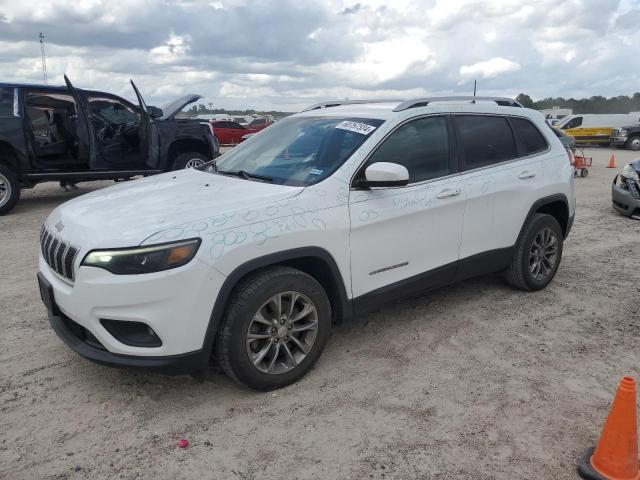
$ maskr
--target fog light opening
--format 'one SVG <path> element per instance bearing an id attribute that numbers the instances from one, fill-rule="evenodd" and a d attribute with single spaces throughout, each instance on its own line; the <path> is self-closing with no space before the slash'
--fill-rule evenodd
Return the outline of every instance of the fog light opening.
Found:
<path id="1" fill-rule="evenodd" d="M 162 346 L 162 341 L 152 328 L 148 325 L 142 322 L 132 321 L 126 321 L 106 319 L 101 319 L 100 321 L 104 328 L 118 341 L 126 345 L 138 347 L 144 347 L 149 348 Z"/>

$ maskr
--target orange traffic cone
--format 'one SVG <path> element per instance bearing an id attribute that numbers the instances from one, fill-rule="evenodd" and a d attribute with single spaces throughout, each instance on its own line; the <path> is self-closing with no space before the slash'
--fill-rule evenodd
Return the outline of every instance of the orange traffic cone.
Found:
<path id="1" fill-rule="evenodd" d="M 616 168 L 615 155 L 616 154 L 612 154 L 608 163 L 607 168 Z"/>
<path id="2" fill-rule="evenodd" d="M 626 376 L 621 380 L 609 414 L 596 447 L 588 449 L 578 466 L 578 471 L 582 478 L 590 480 L 640 480 L 640 473 L 638 459 L 637 415 L 636 410 L 636 384 L 633 378 Z"/>

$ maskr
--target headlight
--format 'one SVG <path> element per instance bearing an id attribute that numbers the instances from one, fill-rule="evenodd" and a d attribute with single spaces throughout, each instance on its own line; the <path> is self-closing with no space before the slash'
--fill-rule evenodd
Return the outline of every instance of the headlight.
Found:
<path id="1" fill-rule="evenodd" d="M 632 179 L 636 181 L 640 181 L 640 178 L 637 171 L 635 171 L 631 165 L 632 164 L 627 164 L 623 169 L 621 173 L 622 176 Z"/>
<path id="2" fill-rule="evenodd" d="M 628 135 L 628 131 L 625 129 L 620 129 L 617 131 L 617 135 L 620 136 L 626 136 Z"/>
<path id="3" fill-rule="evenodd" d="M 193 259 L 201 243 L 201 239 L 197 238 L 175 242 L 154 245 L 120 249 L 100 250 L 94 250 L 88 253 L 84 259 L 82 265 L 102 268 L 112 273 L 121 275 L 130 274 L 143 274 L 167 270 L 183 266 Z"/>

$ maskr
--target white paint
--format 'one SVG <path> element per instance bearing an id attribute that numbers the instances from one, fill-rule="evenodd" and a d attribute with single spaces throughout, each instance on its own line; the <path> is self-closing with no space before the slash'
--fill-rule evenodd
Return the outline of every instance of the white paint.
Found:
<path id="1" fill-rule="evenodd" d="M 145 356 L 177 354 L 200 349 L 216 296 L 224 279 L 240 265 L 256 257 L 302 247 L 319 247 L 332 254 L 350 298 L 487 250 L 513 245 L 531 205 L 538 198 L 562 192 L 569 199 L 571 216 L 575 210 L 572 170 L 560 141 L 545 127 L 543 116 L 534 111 L 491 104 L 437 104 L 392 113 L 397 103 L 340 106 L 297 114 L 312 117 L 380 118 L 386 122 L 370 133 L 360 148 L 326 180 L 307 188 L 276 185 L 191 170 L 165 174 L 117 185 L 79 197 L 58 207 L 45 222 L 50 229 L 60 221 L 66 226 L 60 233 L 64 240 L 79 247 L 73 287 L 56 275 L 41 258 L 39 268 L 53 285 L 56 300 L 67 315 L 91 331 L 110 352 Z M 479 170 L 401 187 L 360 190 L 350 188 L 350 182 L 370 152 L 400 123 L 420 115 L 463 112 L 526 116 L 540 128 L 551 147 L 547 153 Z M 179 269 L 144 275 L 116 275 L 91 267 L 78 265 L 89 250 L 154 244 L 196 237 L 203 239 L 195 259 Z M 99 317 L 144 321 L 154 328 L 165 344 L 158 349 L 130 347 L 119 343 L 99 325 Z M 519 179 L 524 170 L 536 173 L 535 178 Z"/>

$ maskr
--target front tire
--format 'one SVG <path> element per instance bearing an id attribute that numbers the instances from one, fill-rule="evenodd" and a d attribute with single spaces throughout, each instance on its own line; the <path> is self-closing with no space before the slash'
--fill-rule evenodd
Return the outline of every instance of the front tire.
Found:
<path id="1" fill-rule="evenodd" d="M 516 245 L 514 255 L 510 264 L 505 273 L 506 281 L 516 288 L 528 291 L 537 291 L 546 287 L 554 277 L 560 264 L 563 246 L 563 237 L 562 230 L 558 222 L 552 215 L 537 213 L 527 222 L 521 236 Z"/>
<path id="2" fill-rule="evenodd" d="M 220 331 L 217 336 L 215 348 L 218 363 L 229 377 L 243 385 L 256 390 L 267 391 L 284 387 L 302 378 L 313 366 L 326 346 L 331 326 L 331 306 L 323 287 L 312 277 L 301 271 L 287 267 L 273 267 L 261 271 L 242 281 L 235 290 L 228 304 Z"/>
<path id="3" fill-rule="evenodd" d="M 634 151 L 639 151 L 640 149 L 640 136 L 636 136 L 629 138 L 626 145 L 627 149 Z"/>
<path id="4" fill-rule="evenodd" d="M 183 169 L 196 168 L 203 165 L 210 160 L 206 158 L 206 156 L 198 152 L 189 152 L 178 155 L 174 161 L 173 170 L 179 170 Z"/>
<path id="5" fill-rule="evenodd" d="M 0 215 L 4 215 L 14 208 L 20 197 L 21 190 L 20 187 L 20 183 L 16 174 L 9 168 L 6 165 L 0 164 Z"/>

